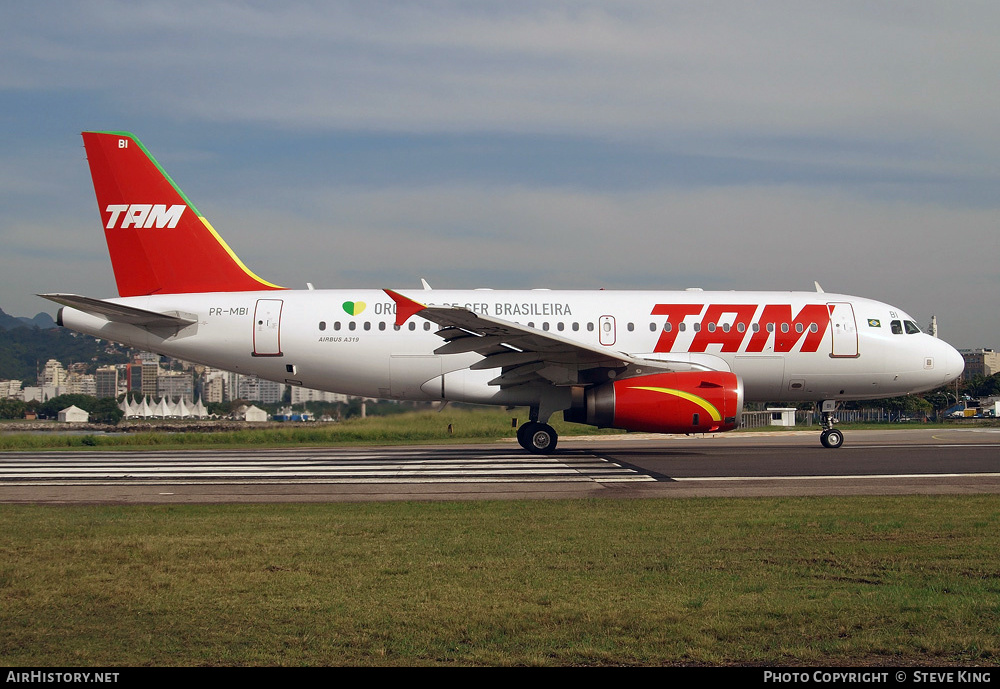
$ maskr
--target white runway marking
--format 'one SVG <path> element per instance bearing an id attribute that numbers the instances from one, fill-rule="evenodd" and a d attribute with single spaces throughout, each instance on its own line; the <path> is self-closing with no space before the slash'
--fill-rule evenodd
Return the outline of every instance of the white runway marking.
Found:
<path id="1" fill-rule="evenodd" d="M 998 473 L 974 473 L 970 474 L 952 473 L 942 473 L 940 474 L 869 474 L 847 475 L 810 475 L 788 476 L 724 476 L 702 477 L 672 477 L 672 481 L 684 482 L 705 481 L 713 482 L 732 481 L 746 482 L 773 481 L 813 481 L 890 479 L 890 480 L 907 479 L 932 479 L 969 477 L 992 478 L 1000 477 Z"/>
<path id="2" fill-rule="evenodd" d="M 656 481 L 653 477 L 587 453 L 541 456 L 529 455 L 521 451 L 499 452 L 492 450 L 406 450 L 375 452 L 368 449 L 350 450 L 211 451 L 84 453 L 5 453 L 0 456 L 0 485 L 16 485 L 130 483 L 154 484 L 237 483 L 416 483 L 591 482 Z"/>

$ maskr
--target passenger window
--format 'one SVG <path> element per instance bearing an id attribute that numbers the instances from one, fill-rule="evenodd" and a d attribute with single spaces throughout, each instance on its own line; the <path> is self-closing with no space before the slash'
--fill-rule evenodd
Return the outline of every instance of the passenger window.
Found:
<path id="1" fill-rule="evenodd" d="M 383 320 L 383 322 L 379 322 L 379 329 L 380 331 L 384 331 L 386 328 L 386 324 Z"/>
<path id="2" fill-rule="evenodd" d="M 430 323 L 429 321 L 424 323 L 424 330 L 426 331 L 430 331 L 431 329 L 431 321 Z"/>
<path id="3" fill-rule="evenodd" d="M 319 330 L 321 331 L 325 331 L 326 327 L 326 323 L 324 321 L 320 321 L 319 324 Z"/>
<path id="4" fill-rule="evenodd" d="M 350 321 L 348 325 L 349 330 L 353 331 L 355 330 L 357 325 L 355 321 Z"/>
<path id="5" fill-rule="evenodd" d="M 564 330 L 564 324 L 563 322 L 559 322 L 558 324 L 557 322 L 557 330 L 561 332 L 562 331 Z"/>
<path id="6" fill-rule="evenodd" d="M 338 321 L 334 323 L 334 328 L 332 328 L 336 331 L 339 331 L 341 328 L 341 323 Z"/>
<path id="7" fill-rule="evenodd" d="M 892 334 L 903 334 L 902 323 L 898 320 L 893 320 L 891 323 L 891 330 Z"/>
<path id="8" fill-rule="evenodd" d="M 408 327 L 410 331 L 414 331 L 416 329 L 416 325 L 415 323 L 411 321 L 408 325 Z"/>
<path id="9" fill-rule="evenodd" d="M 789 324 L 787 323 L 782 323 L 781 326 L 781 332 L 784 333 L 788 333 L 789 331 Z"/>
<path id="10" fill-rule="evenodd" d="M 634 331 L 634 324 L 631 322 L 630 321 L 627 325 L 627 330 L 630 332 Z"/>
<path id="11" fill-rule="evenodd" d="M 369 331 L 371 328 L 371 323 L 369 322 L 365 322 L 363 326 L 365 331 Z"/>
<path id="12" fill-rule="evenodd" d="M 587 328 L 588 332 L 592 332 L 594 329 L 594 323 L 592 322 L 588 322 L 587 324 Z"/>
<path id="13" fill-rule="evenodd" d="M 795 329 L 797 333 L 803 333 L 804 331 L 804 326 L 802 323 L 798 323 L 795 325 Z"/>
<path id="14" fill-rule="evenodd" d="M 574 332 L 579 331 L 579 324 L 578 322 L 574 322 L 572 325 L 572 329 Z"/>

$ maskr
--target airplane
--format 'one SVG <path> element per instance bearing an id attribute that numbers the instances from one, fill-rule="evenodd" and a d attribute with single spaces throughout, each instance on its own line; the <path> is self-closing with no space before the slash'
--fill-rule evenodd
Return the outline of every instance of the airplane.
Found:
<path id="1" fill-rule="evenodd" d="M 715 433 L 739 428 L 744 405 L 750 402 L 813 402 L 821 405 L 821 445 L 840 448 L 845 436 L 834 426 L 836 406 L 845 401 L 899 396 L 934 389 L 955 380 L 964 370 L 963 357 L 946 342 L 922 332 L 913 318 L 895 306 L 864 298 L 824 292 L 817 283 L 815 292 L 471 290 L 403 289 L 286 289 L 255 275 L 238 257 L 132 133 L 89 131 L 82 134 L 119 295 L 105 300 L 61 292 L 39 295 L 60 304 L 57 323 L 80 332 L 180 359 L 289 384 L 371 398 L 471 403 L 530 408 L 529 419 L 516 430 L 520 445 L 533 454 L 553 453 L 559 437 L 548 421 L 558 411 L 568 421 L 632 431 L 678 434 Z"/>

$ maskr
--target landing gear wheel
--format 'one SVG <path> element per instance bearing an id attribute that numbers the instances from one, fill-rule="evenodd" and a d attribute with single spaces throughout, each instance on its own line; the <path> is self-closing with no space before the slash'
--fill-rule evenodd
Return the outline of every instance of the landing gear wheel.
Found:
<path id="1" fill-rule="evenodd" d="M 842 432 L 836 429 L 829 429 L 823 431 L 821 434 L 821 442 L 824 447 L 833 449 L 838 448 L 844 443 L 844 436 Z"/>
<path id="2" fill-rule="evenodd" d="M 520 445 L 525 449 L 534 454 L 549 454 L 553 452 L 556 446 L 558 437 L 556 432 L 550 425 L 534 422 L 527 422 L 517 430 L 517 438 Z"/>
<path id="3" fill-rule="evenodd" d="M 527 422 L 518 427 L 516 434 L 517 440 L 521 447 L 527 450 L 530 450 L 527 439 L 527 433 L 531 430 L 531 426 L 538 425 L 532 422 Z"/>

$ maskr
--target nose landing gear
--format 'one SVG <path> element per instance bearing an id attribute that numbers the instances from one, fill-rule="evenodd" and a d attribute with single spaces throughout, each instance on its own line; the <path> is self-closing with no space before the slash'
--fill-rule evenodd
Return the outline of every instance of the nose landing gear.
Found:
<path id="1" fill-rule="evenodd" d="M 821 443 L 824 447 L 833 449 L 838 448 L 844 443 L 844 433 L 833 427 L 836 420 L 833 416 L 837 403 L 833 400 L 826 400 L 821 403 L 822 418 L 821 425 L 823 429 L 820 436 Z"/>
<path id="2" fill-rule="evenodd" d="M 823 446 L 827 448 L 838 448 L 843 444 L 844 438 L 843 433 L 839 430 L 830 428 L 823 431 L 821 433 L 820 439 Z"/>

